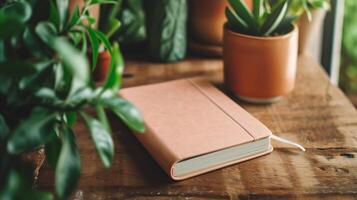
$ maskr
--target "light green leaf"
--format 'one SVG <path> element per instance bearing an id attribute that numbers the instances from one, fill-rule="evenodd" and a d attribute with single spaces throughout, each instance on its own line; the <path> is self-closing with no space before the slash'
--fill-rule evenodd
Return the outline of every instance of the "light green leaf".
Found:
<path id="1" fill-rule="evenodd" d="M 121 24 L 121 22 L 119 20 L 111 18 L 110 20 L 109 18 L 109 21 L 108 26 L 106 30 L 106 34 L 107 38 L 109 38 L 120 28 Z"/>
<path id="2" fill-rule="evenodd" d="M 11 135 L 7 145 L 7 149 L 10 153 L 15 154 L 19 154 L 32 149 L 38 147 L 46 142 L 50 136 L 54 126 L 54 121 L 56 116 L 56 112 L 50 112 L 41 108 L 35 108 L 27 119 L 20 123 L 20 125 L 15 129 Z"/>
<path id="3" fill-rule="evenodd" d="M 250 12 L 248 8 L 243 0 L 228 0 L 230 5 L 234 10 L 236 15 L 245 22 L 246 22 L 247 25 L 251 26 L 252 29 L 255 30 L 257 29 L 257 26 L 256 21 L 255 21 L 253 16 Z"/>
<path id="4" fill-rule="evenodd" d="M 99 31 L 95 30 L 94 31 L 94 32 L 99 41 L 101 41 L 106 49 L 109 51 L 111 51 L 111 46 L 109 40 L 105 34 Z"/>
<path id="5" fill-rule="evenodd" d="M 76 187 L 80 174 L 80 158 L 77 145 L 75 141 L 75 137 L 73 131 L 68 127 L 63 127 L 61 133 L 61 137 L 62 145 L 57 165 L 55 171 L 55 190 L 58 195 L 60 199 L 67 199 Z"/>
<path id="6" fill-rule="evenodd" d="M 113 47 L 111 62 L 110 66 L 110 70 L 103 85 L 103 90 L 110 89 L 114 91 L 115 92 L 117 92 L 121 85 L 121 78 L 123 73 L 124 67 L 124 61 L 122 55 L 120 51 L 119 46 L 116 42 Z"/>
<path id="7" fill-rule="evenodd" d="M 112 111 L 130 128 L 138 132 L 143 133 L 145 130 L 144 122 L 140 113 L 134 106 L 134 105 L 127 101 L 119 97 L 103 97 L 101 100 L 101 104 L 106 107 L 107 107 Z"/>
<path id="8" fill-rule="evenodd" d="M 79 5 L 76 5 L 73 11 L 70 21 L 68 25 L 69 28 L 74 27 L 72 26 L 77 25 L 75 24 L 79 22 L 78 21 L 80 18 L 80 10 L 78 6 Z"/>
<path id="9" fill-rule="evenodd" d="M 109 168 L 111 165 L 114 154 L 114 148 L 113 141 L 110 134 L 104 126 L 97 120 L 83 112 L 81 112 L 81 115 L 84 120 L 87 127 L 90 133 L 92 140 L 94 143 L 96 147 L 98 153 L 105 167 Z"/>
<path id="10" fill-rule="evenodd" d="M 69 0 L 56 0 L 57 10 L 58 8 L 59 22 L 59 30 L 62 31 L 66 25 L 67 20 L 68 16 L 68 12 Z"/>
<path id="11" fill-rule="evenodd" d="M 71 89 L 68 97 L 70 98 L 73 95 L 78 91 L 88 86 L 90 77 L 89 68 L 89 66 L 85 55 L 83 54 L 70 44 L 66 39 L 62 38 L 57 38 L 54 42 L 54 48 L 56 51 L 58 55 L 61 62 L 65 68 L 73 74 L 72 81 Z"/>
<path id="12" fill-rule="evenodd" d="M 53 47 L 53 43 L 55 38 L 57 34 L 57 31 L 55 26 L 50 22 L 41 22 L 36 26 L 35 31 L 38 37 L 46 44 L 51 47 Z"/>

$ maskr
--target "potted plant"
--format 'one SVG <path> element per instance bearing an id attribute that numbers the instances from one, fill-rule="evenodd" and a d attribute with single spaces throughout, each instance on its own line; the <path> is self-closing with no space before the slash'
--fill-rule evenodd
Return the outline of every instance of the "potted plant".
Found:
<path id="1" fill-rule="evenodd" d="M 117 96 L 118 91 L 121 85 L 121 77 L 123 69 L 123 61 L 117 44 L 110 44 L 105 34 L 92 28 L 87 22 L 94 23 L 87 11 L 90 7 L 99 3 L 108 3 L 113 1 L 87 0 L 83 8 L 76 7 L 72 15 L 68 15 L 68 1 L 15 1 L 11 0 L 0 5 L 0 136 L 0 199 L 53 199 L 53 194 L 37 191 L 32 186 L 32 169 L 28 168 L 23 158 L 24 154 L 40 148 L 44 149 L 48 163 L 53 167 L 55 175 L 55 191 L 59 199 L 67 199 L 74 189 L 80 176 L 80 158 L 73 127 L 79 115 L 88 128 L 88 132 L 105 167 L 110 167 L 113 158 L 114 150 L 113 142 L 110 133 L 110 127 L 104 109 L 109 109 L 131 128 L 137 132 L 144 132 L 144 126 L 140 114 L 131 103 Z M 87 59 L 87 38 L 97 39 L 98 43 L 91 42 L 92 49 L 98 49 L 102 43 L 109 51 L 111 56 L 110 72 L 101 87 L 96 87 L 89 72 L 92 68 Z M 88 113 L 88 108 L 96 111 L 95 117 Z"/>
<path id="2" fill-rule="evenodd" d="M 228 5 L 227 0 L 189 0 L 189 22 L 188 20 L 190 39 L 189 46 L 192 51 L 203 54 L 208 55 L 217 56 L 221 56 L 222 54 L 223 31 L 222 28 L 226 20 L 225 14 L 225 9 Z M 252 0 L 245 0 L 245 2 L 249 8 L 251 8 Z"/>
<path id="3" fill-rule="evenodd" d="M 299 28 L 299 54 L 306 53 L 311 46 L 312 41 L 314 36 L 322 26 L 327 11 L 330 7 L 329 0 L 292 0 L 290 8 L 289 13 L 296 16 L 300 16 L 300 17 L 297 23 Z"/>
<path id="4" fill-rule="evenodd" d="M 298 28 L 293 23 L 295 17 L 286 16 L 289 6 L 288 0 L 274 1 L 253 0 L 253 11 L 250 12 L 243 0 L 229 0 L 230 6 L 226 8 L 226 12 L 227 22 L 224 27 L 224 40 L 223 44 L 224 56 L 224 76 L 226 86 L 237 96 L 246 101 L 258 103 L 270 103 L 276 101 L 286 94 L 293 90 L 294 86 L 297 62 L 298 40 Z"/>

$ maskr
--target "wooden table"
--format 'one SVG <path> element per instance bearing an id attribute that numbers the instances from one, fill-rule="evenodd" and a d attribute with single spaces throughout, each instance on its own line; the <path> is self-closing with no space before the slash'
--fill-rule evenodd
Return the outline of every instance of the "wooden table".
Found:
<path id="1" fill-rule="evenodd" d="M 114 140 L 116 149 L 115 160 L 111 169 L 104 169 L 87 132 L 82 123 L 78 124 L 76 128 L 82 159 L 82 176 L 77 190 L 72 199 L 86 199 L 90 200 L 105 199 L 249 199 L 357 199 L 357 113 L 352 105 L 340 90 L 336 86 L 331 85 L 326 75 L 317 63 L 308 56 L 299 57 L 298 72 L 295 90 L 281 102 L 271 105 L 251 105 L 238 102 L 246 109 L 271 129 L 274 133 L 302 144 L 308 150 L 304 153 L 280 143 L 273 143 L 275 150 L 271 154 L 180 182 L 174 182 L 165 174 L 125 126 L 113 117 L 112 122 Z M 193 58 L 182 62 L 170 64 L 149 64 L 143 61 L 127 61 L 125 80 L 125 87 L 199 75 L 206 76 L 215 81 L 222 81 L 222 62 L 218 60 L 202 60 Z M 40 188 L 51 190 L 53 186 L 53 173 L 46 165 L 40 172 L 38 183 Z"/>

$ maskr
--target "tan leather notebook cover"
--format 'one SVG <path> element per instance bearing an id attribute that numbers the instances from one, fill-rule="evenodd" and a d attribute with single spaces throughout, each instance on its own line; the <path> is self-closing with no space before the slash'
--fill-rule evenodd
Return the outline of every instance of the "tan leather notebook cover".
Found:
<path id="1" fill-rule="evenodd" d="M 271 152 L 272 148 L 270 144 L 270 130 L 236 103 L 219 90 L 207 80 L 202 78 L 192 78 L 136 87 L 128 88 L 121 90 L 120 95 L 133 103 L 142 113 L 146 126 L 147 131 L 143 134 L 134 134 L 138 139 L 164 170 L 175 180 L 179 180 L 187 178 L 249 159 Z M 267 147 L 262 150 L 256 149 L 250 145 L 255 141 L 262 141 L 266 138 L 269 143 Z M 250 152 L 250 156 L 237 156 L 237 152 L 242 151 L 242 149 L 232 149 L 244 145 L 244 150 Z M 184 167 L 178 166 L 175 170 L 176 165 L 182 161 L 187 161 L 192 158 L 196 158 L 196 160 L 186 162 Z M 220 153 L 220 150 L 228 150 Z M 201 158 L 202 155 L 209 155 Z"/>

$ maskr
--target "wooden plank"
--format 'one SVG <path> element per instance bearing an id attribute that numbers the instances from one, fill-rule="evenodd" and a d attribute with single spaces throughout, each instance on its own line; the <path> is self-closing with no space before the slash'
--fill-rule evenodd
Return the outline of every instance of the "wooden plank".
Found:
<path id="1" fill-rule="evenodd" d="M 308 150 L 304 153 L 280 143 L 273 142 L 275 149 L 273 153 L 256 159 L 238 164 L 200 176 L 179 182 L 172 181 L 160 168 L 125 126 L 112 116 L 110 116 L 116 148 L 115 159 L 112 168 L 108 170 L 103 168 L 99 158 L 96 154 L 88 133 L 83 124 L 79 123 L 75 128 L 79 143 L 82 160 L 82 174 L 80 184 L 72 199 L 207 199 L 355 199 L 357 191 L 357 113 L 353 106 L 339 89 L 332 85 L 320 66 L 309 57 L 300 57 L 299 62 L 297 84 L 294 92 L 280 102 L 272 105 L 252 105 L 236 101 L 265 124 L 276 134 L 303 144 Z M 125 86 L 132 86 L 198 75 L 202 75 L 219 82 L 222 80 L 222 62 L 218 60 L 208 60 L 190 59 L 183 62 L 172 64 L 152 64 L 141 61 L 131 61 L 127 63 Z M 52 190 L 53 186 L 53 172 L 47 167 L 40 172 L 39 187 L 43 189 Z"/>

